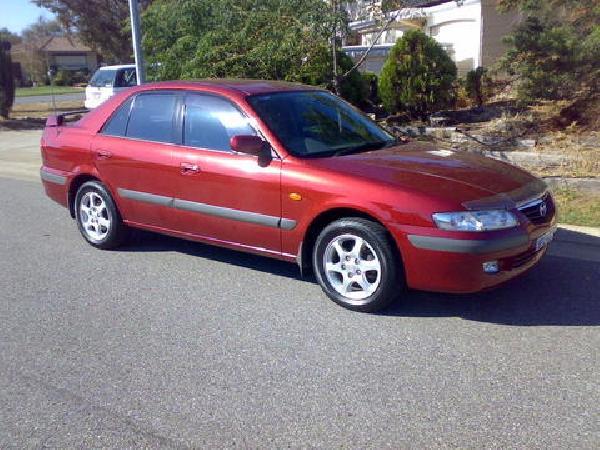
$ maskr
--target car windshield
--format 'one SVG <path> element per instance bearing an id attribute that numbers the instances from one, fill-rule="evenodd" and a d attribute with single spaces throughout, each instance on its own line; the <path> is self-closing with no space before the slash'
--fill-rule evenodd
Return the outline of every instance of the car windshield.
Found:
<path id="1" fill-rule="evenodd" d="M 93 87 L 112 87 L 114 83 L 115 77 L 117 71 L 115 70 L 103 69 L 105 70 L 98 70 L 94 75 L 88 84 Z"/>
<path id="2" fill-rule="evenodd" d="M 337 97 L 327 92 L 319 91 L 303 91 L 301 92 L 284 92 L 252 96 L 247 99 L 255 110 L 271 130 L 293 155 L 303 157 L 319 157 L 340 155 L 383 148 L 397 142 L 394 138 L 357 110 Z"/>

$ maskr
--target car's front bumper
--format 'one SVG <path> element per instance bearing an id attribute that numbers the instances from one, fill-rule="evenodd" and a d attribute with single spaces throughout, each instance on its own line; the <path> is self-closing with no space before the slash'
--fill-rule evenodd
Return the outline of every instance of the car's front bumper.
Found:
<path id="1" fill-rule="evenodd" d="M 473 237 L 473 233 L 461 233 L 457 236 L 435 229 L 425 229 L 418 227 L 412 227 L 394 233 L 401 252 L 408 286 L 412 288 L 423 290 L 458 293 L 470 293 L 487 289 L 512 279 L 534 266 L 545 253 L 546 247 L 536 250 L 535 245 L 538 238 L 555 228 L 553 222 L 545 226 L 533 227 L 522 227 L 512 230 L 485 233 L 481 236 Z M 497 262 L 498 269 L 497 273 L 486 273 L 483 268 L 484 263 Z"/>

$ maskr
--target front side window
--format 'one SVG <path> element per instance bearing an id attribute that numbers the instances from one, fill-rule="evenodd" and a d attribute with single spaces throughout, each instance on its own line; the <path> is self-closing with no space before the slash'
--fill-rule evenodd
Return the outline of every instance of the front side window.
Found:
<path id="1" fill-rule="evenodd" d="M 193 94 L 187 94 L 185 104 L 184 133 L 183 141 L 185 146 L 224 151 L 231 151 L 230 140 L 233 135 L 256 135 L 254 128 L 249 124 L 249 120 L 230 102 L 222 98 L 213 95 Z"/>
<path id="2" fill-rule="evenodd" d="M 165 93 L 140 94 L 136 96 L 130 113 L 126 133 L 127 137 L 157 142 L 174 143 L 178 140 L 175 133 L 177 133 L 175 124 L 176 110 L 178 103 L 178 97 L 176 93 Z"/>
<path id="3" fill-rule="evenodd" d="M 114 85 L 116 73 L 116 70 L 108 69 L 98 70 L 90 80 L 89 85 L 93 87 L 111 87 Z"/>
<path id="4" fill-rule="evenodd" d="M 319 157 L 345 154 L 378 149 L 388 146 L 396 142 L 394 138 L 364 115 L 334 95 L 321 91 L 303 91 L 256 95 L 247 99 L 262 119 L 283 144 L 293 155 L 303 157 Z"/>
<path id="5" fill-rule="evenodd" d="M 137 85 L 136 70 L 133 68 L 128 68 L 126 69 L 120 69 L 116 76 L 116 80 L 115 87 L 131 87 Z"/>

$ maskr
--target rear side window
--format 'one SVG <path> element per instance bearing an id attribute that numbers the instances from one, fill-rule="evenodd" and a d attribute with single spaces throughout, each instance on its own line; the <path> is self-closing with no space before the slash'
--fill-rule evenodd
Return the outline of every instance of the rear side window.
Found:
<path id="1" fill-rule="evenodd" d="M 151 94 L 140 94 L 136 96 L 129 116 L 129 121 L 126 130 L 126 136 L 133 138 L 158 142 L 176 143 L 176 138 L 175 114 L 178 103 L 178 96 L 174 93 L 153 93 Z"/>
<path id="2" fill-rule="evenodd" d="M 125 136 L 126 132 L 129 115 L 133 98 L 129 98 L 126 102 L 122 104 L 109 120 L 104 127 L 102 131 L 102 134 L 114 136 Z"/>
<path id="3" fill-rule="evenodd" d="M 249 123 L 247 118 L 232 104 L 226 100 L 212 95 L 194 94 L 187 94 L 186 99 L 186 108 L 184 132 L 184 145 L 194 147 L 224 151 L 230 151 L 230 137 L 237 135 L 256 135 L 255 131 Z"/>

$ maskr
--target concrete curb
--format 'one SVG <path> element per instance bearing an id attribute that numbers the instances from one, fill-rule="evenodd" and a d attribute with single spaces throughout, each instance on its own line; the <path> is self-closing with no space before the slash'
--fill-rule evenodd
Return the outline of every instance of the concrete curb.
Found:
<path id="1" fill-rule="evenodd" d="M 595 227 L 579 226 L 559 223 L 558 228 L 563 230 L 581 234 L 596 238 L 600 238 L 600 227 Z"/>

